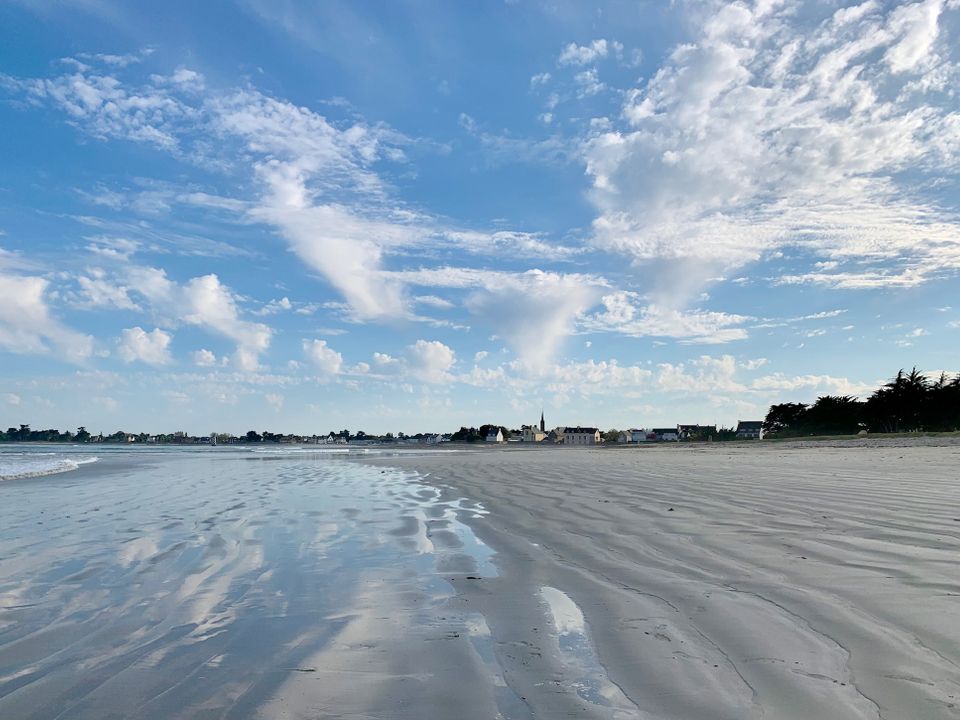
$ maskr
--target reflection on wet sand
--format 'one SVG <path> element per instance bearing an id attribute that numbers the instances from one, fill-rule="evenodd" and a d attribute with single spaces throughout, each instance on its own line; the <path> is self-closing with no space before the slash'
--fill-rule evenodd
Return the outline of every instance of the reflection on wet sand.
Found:
<path id="1" fill-rule="evenodd" d="M 52 718 L 281 717 L 297 709 L 349 707 L 349 692 L 367 693 L 355 706 L 388 697 L 411 678 L 435 677 L 455 657 L 476 668 L 478 695 L 496 695 L 464 629 L 463 616 L 447 608 L 456 576 L 493 571 L 490 552 L 458 518 L 484 510 L 463 500 L 443 500 L 439 491 L 409 475 L 308 453 L 258 457 L 248 453 L 169 453 L 138 459 L 107 457 L 96 468 L 36 480 L 4 483 L 0 509 L 0 718 Z M 403 647 L 413 636 L 425 643 L 420 665 L 413 665 Z M 457 641 L 457 651 L 433 651 L 433 646 Z M 496 708 L 497 700 L 478 696 L 478 707 Z"/>

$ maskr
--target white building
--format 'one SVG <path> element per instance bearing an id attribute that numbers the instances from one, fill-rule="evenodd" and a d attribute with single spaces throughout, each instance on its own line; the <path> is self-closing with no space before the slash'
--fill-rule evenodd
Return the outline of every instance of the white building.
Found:
<path id="1" fill-rule="evenodd" d="M 652 430 L 652 432 L 657 440 L 664 441 L 679 441 L 679 433 L 677 427 L 671 428 L 656 428 Z"/>
<path id="2" fill-rule="evenodd" d="M 486 442 L 500 443 L 504 442 L 503 432 L 497 427 L 495 434 L 492 429 L 489 431 L 485 439 Z"/>
<path id="3" fill-rule="evenodd" d="M 578 427 L 568 427 L 564 429 L 563 438 L 564 445 L 595 445 L 601 442 L 600 432 L 598 428 L 576 426 Z"/>
<path id="4" fill-rule="evenodd" d="M 623 444 L 643 443 L 649 441 L 648 431 L 644 429 L 628 429 L 620 432 L 619 442 Z"/>
<path id="5" fill-rule="evenodd" d="M 764 434 L 763 425 L 763 421 L 739 421 L 737 429 L 737 439 L 762 439 Z"/>

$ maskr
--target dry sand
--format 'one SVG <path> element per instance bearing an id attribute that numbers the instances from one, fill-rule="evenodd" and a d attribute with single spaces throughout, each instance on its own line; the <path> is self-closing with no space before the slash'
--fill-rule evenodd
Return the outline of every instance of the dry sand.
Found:
<path id="1" fill-rule="evenodd" d="M 458 593 L 448 608 L 482 617 L 501 679 L 534 717 L 732 719 L 959 718 L 960 704 L 960 446 L 919 443 L 760 444 L 610 449 L 500 450 L 380 461 L 419 473 L 450 496 L 480 501 L 490 513 L 466 521 L 496 553 L 497 576 L 473 580 L 451 576 Z M 466 706 L 461 716 L 480 717 Z"/>

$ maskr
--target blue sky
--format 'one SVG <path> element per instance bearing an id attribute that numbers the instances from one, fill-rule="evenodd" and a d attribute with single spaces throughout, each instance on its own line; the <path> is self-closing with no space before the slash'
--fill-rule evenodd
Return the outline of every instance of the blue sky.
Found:
<path id="1" fill-rule="evenodd" d="M 534 422 L 544 407 L 549 425 L 646 426 L 761 418 L 770 403 L 834 393 L 863 395 L 900 367 L 959 372 L 960 171 L 960 4 L 957 0 L 689 2 L 308 3 L 289 0 L 146 4 L 87 1 L 0 4 L 0 369 L 0 424 L 143 430 L 324 432 L 345 427 L 373 432 L 447 430 L 465 424 Z"/>

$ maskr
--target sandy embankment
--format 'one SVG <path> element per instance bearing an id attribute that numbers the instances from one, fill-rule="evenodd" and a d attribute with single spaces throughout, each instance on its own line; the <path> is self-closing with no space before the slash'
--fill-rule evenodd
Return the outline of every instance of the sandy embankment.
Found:
<path id="1" fill-rule="evenodd" d="M 387 460 L 388 464 L 417 470 L 451 494 L 482 502 L 491 514 L 468 520 L 479 536 L 498 552 L 499 577 L 457 584 L 459 604 L 486 617 L 505 680 L 538 717 L 749 718 L 958 718 L 960 708 L 960 447 L 906 447 L 896 444 L 856 448 L 766 445 L 643 448 L 631 451 L 561 449 L 529 452 L 499 451 Z M 597 658 L 623 703 L 612 714 L 584 700 L 551 636 L 544 587 L 563 592 L 582 609 Z"/>

